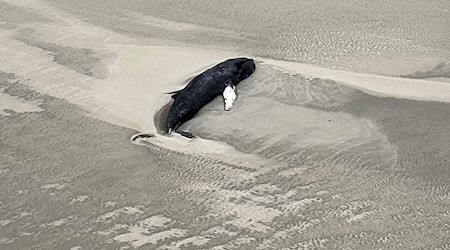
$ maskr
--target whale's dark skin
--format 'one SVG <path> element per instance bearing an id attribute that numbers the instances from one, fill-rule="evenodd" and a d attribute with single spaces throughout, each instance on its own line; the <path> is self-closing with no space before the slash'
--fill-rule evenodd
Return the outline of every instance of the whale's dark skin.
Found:
<path id="1" fill-rule="evenodd" d="M 233 59 L 229 59 L 203 72 L 190 81 L 184 89 L 168 94 L 174 94 L 172 97 L 174 101 L 168 113 L 167 126 L 168 132 L 175 131 L 180 134 L 187 137 L 192 138 L 193 136 L 191 133 L 182 131 L 177 131 L 180 125 L 192 118 L 201 108 L 218 96 L 222 94 L 225 88 L 229 85 L 236 85 L 251 75 L 255 70 L 255 64 L 253 59 L 243 58 L 235 58 Z"/>

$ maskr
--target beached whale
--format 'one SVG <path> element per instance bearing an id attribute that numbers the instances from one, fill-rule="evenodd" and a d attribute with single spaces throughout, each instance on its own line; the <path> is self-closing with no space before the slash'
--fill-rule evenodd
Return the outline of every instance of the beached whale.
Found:
<path id="1" fill-rule="evenodd" d="M 223 94 L 225 105 L 225 110 L 229 110 L 233 104 L 236 97 L 234 91 L 237 84 L 251 75 L 255 69 L 255 64 L 253 59 L 243 58 L 229 59 L 201 73 L 188 83 L 186 87 L 181 90 L 169 93 L 173 95 L 173 103 L 169 111 L 167 119 L 167 133 L 176 132 L 186 137 L 192 138 L 193 136 L 190 132 L 178 131 L 179 126 L 190 119 L 203 107 L 219 95 Z"/>

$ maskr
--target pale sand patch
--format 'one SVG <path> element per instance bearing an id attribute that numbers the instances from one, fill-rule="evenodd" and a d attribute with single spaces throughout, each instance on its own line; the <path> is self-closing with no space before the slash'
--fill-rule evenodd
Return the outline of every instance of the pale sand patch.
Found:
<path id="1" fill-rule="evenodd" d="M 370 94 L 381 96 L 389 96 L 417 100 L 437 101 L 444 102 L 450 102 L 450 83 L 423 80 L 419 79 L 408 79 L 360 73 L 325 68 L 308 64 L 274 60 L 261 58 L 264 63 L 277 67 L 282 70 L 307 76 L 316 77 L 324 79 L 328 79 L 342 83 L 363 91 Z"/>
<path id="2" fill-rule="evenodd" d="M 13 110 L 13 111 L 18 113 L 35 112 L 40 112 L 44 111 L 43 109 L 39 107 L 40 103 L 33 101 L 29 101 L 16 97 L 10 95 L 5 93 L 0 92 L 0 116 L 4 115 L 8 115 L 10 114 L 4 111 L 7 110 Z"/>
<path id="3" fill-rule="evenodd" d="M 104 223 L 112 220 L 122 215 L 128 215 L 143 214 L 143 211 L 140 209 L 135 207 L 127 206 L 129 207 L 124 207 L 117 209 L 116 209 L 101 216 L 97 218 L 96 222 L 100 222 Z"/>
<path id="4" fill-rule="evenodd" d="M 45 190 L 60 190 L 64 188 L 65 186 L 64 182 L 63 184 L 57 183 L 50 183 L 52 184 L 47 184 L 41 187 Z"/>
<path id="5" fill-rule="evenodd" d="M 193 236 L 173 243 L 169 245 L 165 245 L 161 246 L 161 249 L 173 250 L 182 249 L 182 247 L 193 246 L 199 247 L 204 245 L 208 243 L 210 241 L 209 239 L 202 236 Z"/>
<path id="6" fill-rule="evenodd" d="M 322 202 L 322 200 L 321 199 L 317 197 L 312 197 L 314 198 L 305 198 L 300 200 L 290 201 L 285 203 L 280 207 L 284 210 L 283 211 L 291 213 L 298 213 L 303 210 L 307 208 L 310 205 L 316 202 Z"/>
<path id="7" fill-rule="evenodd" d="M 71 205 L 76 203 L 79 202 L 83 202 L 87 200 L 88 198 L 89 200 L 89 196 L 87 195 L 79 195 L 81 196 L 77 196 L 77 197 L 72 199 L 70 203 Z"/>
<path id="8" fill-rule="evenodd" d="M 164 245 L 159 248 L 163 249 L 172 250 L 188 248 L 190 246 L 195 246 L 196 249 L 204 249 L 205 247 L 204 245 L 209 243 L 216 238 L 222 238 L 224 239 L 228 237 L 232 237 L 237 235 L 236 233 L 219 226 L 209 228 L 209 229 L 200 233 L 200 234 L 173 242 L 170 244 Z"/>
<path id="9" fill-rule="evenodd" d="M 139 227 L 129 227 L 129 233 L 122 234 L 118 235 L 113 238 L 116 241 L 121 242 L 128 243 L 135 248 L 142 246 L 146 244 L 157 244 L 158 242 L 170 239 L 183 237 L 187 235 L 187 230 L 175 228 L 159 232 L 154 233 L 149 235 L 147 230 Z"/>
<path id="10" fill-rule="evenodd" d="M 167 226 L 172 220 L 171 218 L 165 217 L 161 215 L 156 215 L 141 220 L 139 221 L 134 225 L 116 224 L 111 228 L 106 230 L 96 232 L 99 234 L 104 235 L 118 234 L 118 231 L 122 230 L 127 230 L 131 231 L 144 233 L 148 234 L 152 231 L 159 230 L 161 230 Z"/>
<path id="11" fill-rule="evenodd" d="M 2 227 L 7 225 L 11 223 L 13 221 L 9 220 L 0 220 L 0 227 Z"/>
<path id="12" fill-rule="evenodd" d="M 289 177 L 302 174 L 306 171 L 312 167 L 310 167 L 304 166 L 306 167 L 300 166 L 301 167 L 290 168 L 279 172 L 278 174 L 285 177 Z"/>
<path id="13" fill-rule="evenodd" d="M 68 217 L 57 220 L 54 220 L 54 221 L 42 224 L 38 227 L 42 228 L 53 228 L 61 226 L 75 219 L 77 217 L 75 216 L 68 216 Z"/>
<path id="14" fill-rule="evenodd" d="M 117 203 L 118 202 L 111 201 L 107 201 L 103 203 L 100 205 L 103 207 L 114 207 Z"/>
<path id="15" fill-rule="evenodd" d="M 20 214 L 16 215 L 9 219 L 1 220 L 0 221 L 0 227 L 2 227 L 10 224 L 17 221 L 22 218 L 24 217 L 31 216 L 32 214 L 28 212 L 21 212 Z"/>
<path id="16" fill-rule="evenodd" d="M 210 250 L 219 250 L 238 249 L 246 249 L 242 247 L 244 247 L 247 245 L 256 241 L 256 239 L 252 237 L 241 236 L 241 237 L 236 238 L 233 240 L 222 245 L 215 246 L 209 249 Z"/>

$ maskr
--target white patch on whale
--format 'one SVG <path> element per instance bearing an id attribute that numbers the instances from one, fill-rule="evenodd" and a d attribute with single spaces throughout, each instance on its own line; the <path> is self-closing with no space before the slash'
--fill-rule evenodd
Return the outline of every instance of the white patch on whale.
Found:
<path id="1" fill-rule="evenodd" d="M 235 86 L 233 85 L 228 85 L 225 89 L 223 93 L 224 103 L 224 109 L 225 111 L 229 111 L 233 106 L 237 96 L 236 97 Z"/>

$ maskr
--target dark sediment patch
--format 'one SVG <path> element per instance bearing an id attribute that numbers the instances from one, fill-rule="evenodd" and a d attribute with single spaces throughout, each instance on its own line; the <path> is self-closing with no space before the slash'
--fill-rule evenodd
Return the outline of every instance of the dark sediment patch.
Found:
<path id="1" fill-rule="evenodd" d="M 403 76 L 401 76 L 407 78 L 422 79 L 440 77 L 450 78 L 450 66 L 448 65 L 444 62 L 443 62 L 441 63 L 440 63 L 432 69 L 427 71 L 416 71 L 415 73 Z"/>
<path id="2" fill-rule="evenodd" d="M 17 39 L 29 45 L 48 51 L 53 57 L 55 62 L 61 65 L 69 68 L 81 74 L 87 75 L 87 76 L 100 79 L 106 79 L 108 71 L 107 68 L 109 62 L 114 56 L 110 53 L 102 51 L 95 51 L 91 49 L 83 48 L 70 47 L 48 42 L 46 42 L 26 36 L 19 36 Z"/>
<path id="3" fill-rule="evenodd" d="M 417 101 L 404 99 L 375 97 L 361 92 L 359 97 L 344 107 L 342 111 L 361 117 L 369 119 L 375 122 L 382 132 L 388 136 L 389 141 L 398 147 L 399 165 L 405 170 L 416 176 L 425 178 L 428 181 L 437 185 L 447 183 L 450 176 L 450 115 L 450 104 L 446 103 Z M 450 189 L 450 185 L 446 187 Z"/>
<path id="4" fill-rule="evenodd" d="M 5 72 L 0 70 L 0 88 L 3 92 L 12 96 L 19 97 L 22 99 L 30 101 L 37 101 L 35 100 L 41 101 L 42 99 L 42 95 L 34 91 L 30 91 L 21 84 L 20 83 L 20 77 L 19 77 L 13 73 L 11 73 Z M 41 109 L 44 105 L 42 104 L 40 105 Z"/>

